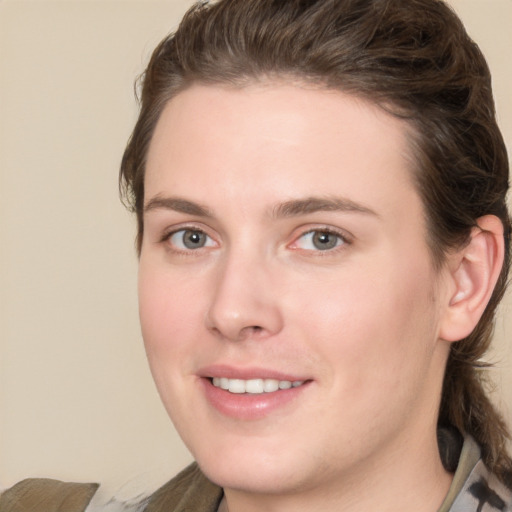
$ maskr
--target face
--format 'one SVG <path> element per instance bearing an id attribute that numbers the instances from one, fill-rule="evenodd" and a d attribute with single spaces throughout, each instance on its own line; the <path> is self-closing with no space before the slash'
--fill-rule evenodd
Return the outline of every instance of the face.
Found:
<path id="1" fill-rule="evenodd" d="M 209 478 L 227 488 L 254 492 L 285 493 L 295 489 L 313 489 L 366 473 L 390 457 L 414 457 L 434 444 L 436 415 L 447 348 L 437 339 L 447 293 L 442 273 L 434 271 L 427 246 L 423 208 L 412 181 L 406 125 L 371 104 L 342 93 L 284 84 L 260 84 L 239 89 L 196 85 L 172 98 L 160 118 L 149 150 L 145 188 L 144 234 L 140 259 L 139 290 L 142 329 L 152 373 L 164 403 L 181 436 Z"/>

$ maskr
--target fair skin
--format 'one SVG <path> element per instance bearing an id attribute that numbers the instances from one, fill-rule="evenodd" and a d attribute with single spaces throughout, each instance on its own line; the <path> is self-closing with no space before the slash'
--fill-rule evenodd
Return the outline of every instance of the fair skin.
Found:
<path id="1" fill-rule="evenodd" d="M 436 418 L 449 344 L 472 328 L 464 301 L 479 292 L 471 311 L 476 320 L 489 297 L 488 286 L 473 286 L 473 267 L 458 253 L 440 270 L 434 270 L 426 241 L 426 228 L 422 204 L 412 181 L 407 125 L 367 102 L 339 92 L 282 83 L 266 83 L 240 88 L 194 85 L 169 101 L 158 123 L 149 150 L 145 182 L 144 234 L 140 258 L 139 288 L 141 325 L 152 372 L 164 403 L 178 431 L 207 476 L 225 489 L 224 509 L 233 512 L 273 511 L 438 510 L 452 480 L 442 467 L 436 446 Z M 500 254 L 480 232 L 478 258 L 485 254 L 499 264 Z M 235 393 L 237 385 L 256 392 L 265 383 L 268 393 Z M 278 381 L 298 387 L 275 390 Z"/>

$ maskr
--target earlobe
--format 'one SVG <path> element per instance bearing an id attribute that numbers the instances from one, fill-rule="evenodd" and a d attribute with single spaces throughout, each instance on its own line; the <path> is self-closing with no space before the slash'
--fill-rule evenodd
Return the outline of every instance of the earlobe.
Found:
<path id="1" fill-rule="evenodd" d="M 503 227 L 501 222 L 496 216 L 489 215 L 478 218 L 477 227 L 472 229 L 469 243 L 454 254 L 449 256 L 450 278 L 451 284 L 448 303 L 440 327 L 440 338 L 452 342 L 460 340 L 466 337 L 473 331 L 484 311 L 491 296 L 503 265 L 504 251 Z"/>

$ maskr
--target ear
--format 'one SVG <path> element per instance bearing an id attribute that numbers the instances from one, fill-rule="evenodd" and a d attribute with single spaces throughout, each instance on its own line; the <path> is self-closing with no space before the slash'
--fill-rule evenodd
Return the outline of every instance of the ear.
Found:
<path id="1" fill-rule="evenodd" d="M 503 225 L 497 217 L 492 215 L 487 215 L 478 219 L 476 227 L 472 229 L 469 243 L 457 252 L 448 256 L 447 261 L 449 276 L 448 299 L 445 312 L 440 324 L 440 338 L 450 342 L 461 340 L 469 335 L 473 331 L 484 311 L 489 301 L 502 268 L 504 255 L 504 246 Z"/>

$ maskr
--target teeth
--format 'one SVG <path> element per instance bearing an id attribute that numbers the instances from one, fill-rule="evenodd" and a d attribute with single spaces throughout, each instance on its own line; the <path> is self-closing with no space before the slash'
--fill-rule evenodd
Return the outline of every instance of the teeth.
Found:
<path id="1" fill-rule="evenodd" d="M 245 383 L 243 380 L 239 379 L 230 379 L 229 381 L 229 385 L 228 390 L 232 393 L 236 393 L 240 394 L 246 392 L 246 388 Z"/>
<path id="2" fill-rule="evenodd" d="M 274 392 L 278 390 L 279 388 L 279 382 L 278 380 L 270 379 L 267 379 L 263 380 L 263 388 L 264 392 Z"/>
<path id="3" fill-rule="evenodd" d="M 245 390 L 247 393 L 256 394 L 260 394 L 264 392 L 264 381 L 261 379 L 253 379 L 245 381 Z"/>
<path id="4" fill-rule="evenodd" d="M 211 380 L 214 386 L 228 391 L 232 393 L 241 394 L 245 393 L 254 394 L 270 393 L 275 391 L 288 389 L 302 385 L 305 381 L 291 381 L 271 379 L 251 379 L 247 380 L 237 379 L 230 379 L 222 377 L 215 377 Z"/>

